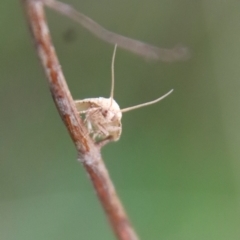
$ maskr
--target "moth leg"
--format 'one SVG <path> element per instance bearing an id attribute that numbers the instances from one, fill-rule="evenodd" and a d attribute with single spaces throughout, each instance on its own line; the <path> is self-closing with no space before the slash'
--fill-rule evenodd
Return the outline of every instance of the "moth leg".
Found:
<path id="1" fill-rule="evenodd" d="M 100 135 L 103 133 L 99 130 L 94 130 L 90 121 L 87 121 L 86 123 L 88 132 L 87 133 L 87 134 L 83 136 L 85 137 L 86 135 L 90 135 L 90 137 L 94 140 L 95 144 L 98 137 L 100 138 Z"/>
<path id="2" fill-rule="evenodd" d="M 94 119 L 97 118 L 97 117 L 101 108 L 93 108 L 83 112 L 86 114 L 84 121 L 84 125 L 85 124 L 88 130 L 88 134 L 91 135 L 92 139 L 95 141 L 99 138 L 105 137 L 109 135 L 107 131 L 105 130 L 104 126 L 100 126 L 102 125 Z"/>
<path id="3" fill-rule="evenodd" d="M 97 145 L 97 146 L 101 148 L 102 147 L 106 145 L 108 143 L 112 141 L 112 136 L 109 135 L 109 136 L 104 139 L 103 139 L 95 144 Z"/>
<path id="4" fill-rule="evenodd" d="M 93 129 L 92 120 L 91 122 L 91 117 L 98 112 L 99 108 L 91 108 L 93 109 L 89 109 L 81 111 L 78 112 L 82 119 L 83 117 L 80 115 L 85 115 L 85 118 L 83 120 L 83 122 L 86 127 L 88 132 L 87 133 L 84 137 L 88 134 L 89 135 L 94 134 L 95 130 Z"/>
<path id="5" fill-rule="evenodd" d="M 100 107 L 96 107 L 94 108 L 93 108 L 85 110 L 79 112 L 80 115 L 85 115 L 84 122 L 88 130 L 88 133 L 95 142 L 102 141 L 110 137 L 111 137 L 109 133 L 109 127 L 110 127 L 110 131 L 117 131 L 121 128 L 112 126 L 109 126 L 109 124 L 106 125 L 104 121 L 105 121 L 100 113 L 101 109 Z"/>
<path id="6" fill-rule="evenodd" d="M 95 122 L 96 128 L 96 130 L 93 130 L 92 133 L 93 133 L 92 137 L 96 142 L 100 142 L 108 138 L 109 136 L 110 138 L 109 132 L 110 131 L 106 130 L 106 127 L 100 123 L 98 121 L 96 124 Z"/>
<path id="7" fill-rule="evenodd" d="M 100 109 L 101 108 L 94 108 L 85 110 L 81 111 L 78 111 L 78 114 L 83 115 L 83 114 L 88 115 L 88 113 L 94 112 Z"/>
<path id="8" fill-rule="evenodd" d="M 118 131 L 116 130 L 121 130 L 121 127 L 119 126 L 108 126 L 108 130 L 111 132 Z"/>
<path id="9" fill-rule="evenodd" d="M 100 108 L 99 106 L 99 108 L 95 108 L 89 109 L 86 113 L 86 118 L 85 119 L 87 120 L 92 118 L 92 116 L 93 116 L 99 112 Z"/>
<path id="10" fill-rule="evenodd" d="M 93 108 L 91 109 L 90 109 L 78 112 L 82 119 L 83 119 L 84 124 L 88 126 L 87 127 L 89 131 L 91 130 L 90 134 L 91 133 L 94 132 L 92 124 L 92 122 L 95 122 L 93 121 L 92 120 L 92 116 L 94 116 L 97 112 L 98 114 L 99 108 Z M 85 115 L 83 116 L 80 115 Z"/>
<path id="11" fill-rule="evenodd" d="M 99 130 L 104 134 L 102 135 L 108 136 L 109 134 L 107 129 L 106 131 L 106 128 L 102 125 L 99 123 L 98 122 L 98 126 Z"/>
<path id="12" fill-rule="evenodd" d="M 88 135 L 92 134 L 94 131 L 90 122 L 87 122 L 86 125 L 87 129 L 87 133 L 85 135 L 84 133 L 84 138 Z M 85 122 L 84 123 L 85 125 Z"/>

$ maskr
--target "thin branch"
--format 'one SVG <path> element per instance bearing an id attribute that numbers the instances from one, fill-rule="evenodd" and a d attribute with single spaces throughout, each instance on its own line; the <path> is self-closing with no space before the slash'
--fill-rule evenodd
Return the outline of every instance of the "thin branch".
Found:
<path id="1" fill-rule="evenodd" d="M 79 155 L 79 159 L 85 168 L 89 176 L 98 195 L 100 201 L 105 211 L 111 225 L 116 235 L 119 240 L 136 240 L 139 239 L 131 226 L 123 207 L 117 195 L 107 170 L 101 157 L 100 150 L 100 146 L 95 145 L 94 143 L 88 135 L 84 125 L 77 113 L 77 111 L 60 66 L 58 59 L 51 41 L 48 27 L 46 21 L 42 2 L 35 0 L 22 0 L 22 3 L 26 12 L 26 17 L 30 27 L 39 57 L 48 79 L 49 85 L 53 99 L 61 117 L 75 145 Z"/>
<path id="2" fill-rule="evenodd" d="M 171 49 L 161 48 L 136 40 L 123 36 L 107 30 L 97 23 L 90 18 L 79 12 L 69 5 L 55 0 L 42 0 L 46 6 L 47 6 L 77 22 L 82 26 L 88 30 L 93 34 L 104 41 L 114 45 L 117 44 L 119 47 L 151 60 L 159 60 L 165 62 L 169 62 L 180 61 L 189 59 L 190 55 L 189 48 L 181 46 L 177 46 Z"/>

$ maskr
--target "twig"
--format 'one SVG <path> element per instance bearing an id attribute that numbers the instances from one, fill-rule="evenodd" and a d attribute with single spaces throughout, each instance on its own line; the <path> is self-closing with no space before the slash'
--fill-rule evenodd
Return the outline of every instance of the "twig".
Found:
<path id="1" fill-rule="evenodd" d="M 85 168 L 90 177 L 96 191 L 112 227 L 116 235 L 119 240 L 138 240 L 137 236 L 130 224 L 128 218 L 120 201 L 117 195 L 107 170 L 102 160 L 100 152 L 100 146 L 95 145 L 87 133 L 84 125 L 77 113 L 74 102 L 67 85 L 51 40 L 48 27 L 46 21 L 42 2 L 35 0 L 22 0 L 22 3 L 26 12 L 26 16 L 34 39 L 38 54 L 48 79 L 51 92 L 53 99 L 65 125 L 77 149 L 79 155 L 79 159 Z"/>
<path id="2" fill-rule="evenodd" d="M 69 5 L 55 0 L 42 0 L 46 6 L 47 6 L 77 22 L 93 34 L 101 39 L 106 42 L 110 43 L 114 45 L 117 44 L 119 47 L 151 60 L 159 60 L 165 62 L 170 62 L 186 60 L 190 57 L 190 53 L 188 48 L 181 46 L 177 46 L 171 49 L 161 48 L 136 40 L 123 36 L 107 30 L 97 23 L 90 18 L 79 12 Z"/>

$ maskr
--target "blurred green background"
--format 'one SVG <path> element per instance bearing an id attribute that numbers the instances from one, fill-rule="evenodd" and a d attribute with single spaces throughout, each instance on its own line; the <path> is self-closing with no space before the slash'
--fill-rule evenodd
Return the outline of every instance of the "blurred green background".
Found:
<path id="1" fill-rule="evenodd" d="M 191 48 L 192 58 L 185 62 L 168 64 L 148 61 L 120 49 L 117 51 L 115 68 L 116 82 L 115 98 L 122 108 L 154 99 L 174 88 L 173 94 L 159 104 L 124 114 L 123 121 L 123 133 L 119 142 L 110 144 L 103 149 L 103 156 L 119 194 L 141 239 L 154 240 L 162 239 L 167 240 L 240 240 L 240 149 L 239 145 L 240 101 L 240 2 L 236 0 L 220 1 L 160 0 L 113 0 L 100 0 L 94 1 L 72 0 L 67 1 L 109 30 L 162 47 L 172 47 L 179 43 Z M 87 176 L 81 165 L 76 161 L 76 151 L 58 114 L 52 101 L 45 76 L 36 55 L 19 1 L 3 1 L 0 5 L 0 108 L 0 240 L 63 240 L 67 239 L 106 240 L 115 239 Z M 47 13 L 54 42 L 66 77 L 74 98 L 81 99 L 88 97 L 108 96 L 110 89 L 110 68 L 113 46 L 103 42 L 67 18 L 49 10 Z"/>

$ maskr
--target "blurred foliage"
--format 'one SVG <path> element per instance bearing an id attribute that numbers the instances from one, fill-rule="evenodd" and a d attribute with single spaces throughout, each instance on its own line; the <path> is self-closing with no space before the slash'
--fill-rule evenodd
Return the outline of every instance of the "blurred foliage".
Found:
<path id="1" fill-rule="evenodd" d="M 104 148 L 103 155 L 113 180 L 134 225 L 141 238 L 151 240 L 214 240 L 240 240 L 240 150 L 239 146 L 240 138 L 239 129 L 240 63 L 240 2 L 236 0 L 222 1 L 159 0 L 139 1 L 115 0 L 117 1 L 104 0 L 93 1 L 71 0 L 70 3 L 109 30 L 162 47 L 172 47 L 177 44 L 183 44 L 190 47 L 193 56 L 189 61 L 169 64 L 147 61 L 118 48 L 115 67 L 116 81 L 115 98 L 122 108 L 154 99 L 174 88 L 173 94 L 159 104 L 129 113 L 123 116 L 123 133 L 119 142 L 111 144 Z M 114 239 L 113 235 L 87 176 L 76 159 L 76 151 L 56 110 L 49 92 L 47 82 L 35 52 L 19 1 L 2 1 L 0 11 L 0 53 L 1 78 L 0 83 L 0 107 L 1 111 L 0 124 L 0 240 L 62 240 L 69 239 L 106 240 Z M 74 98 L 108 96 L 110 89 L 110 65 L 113 47 L 96 38 L 72 21 L 48 9 L 48 18 L 54 42 L 66 77 Z"/>

